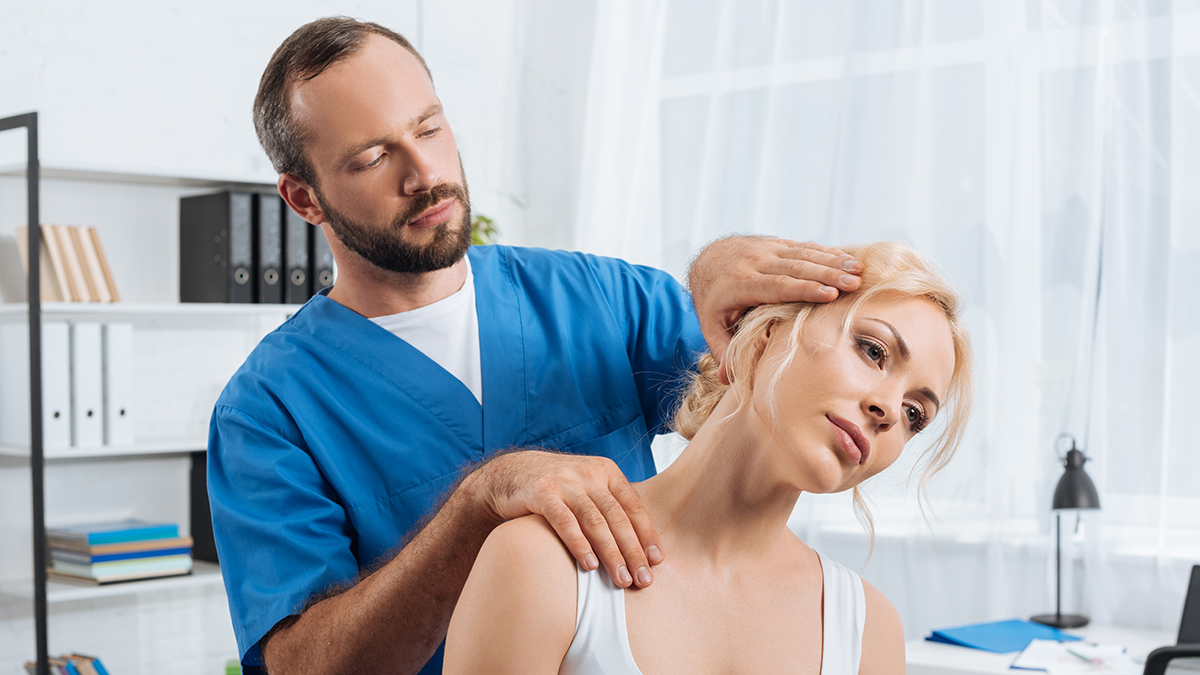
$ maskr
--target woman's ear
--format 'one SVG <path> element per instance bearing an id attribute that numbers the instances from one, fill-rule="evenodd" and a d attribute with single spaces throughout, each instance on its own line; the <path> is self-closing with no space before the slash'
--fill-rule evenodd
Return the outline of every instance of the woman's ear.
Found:
<path id="1" fill-rule="evenodd" d="M 741 347 L 745 350 L 749 350 L 750 356 L 747 369 L 749 373 L 753 373 L 757 370 L 779 320 L 771 320 L 753 339 L 750 343 Z M 724 383 L 732 382 L 735 376 L 726 369 L 726 363 L 732 350 L 727 350 L 725 359 L 723 359 L 718 372 L 719 376 L 729 375 L 722 378 L 720 380 Z"/>

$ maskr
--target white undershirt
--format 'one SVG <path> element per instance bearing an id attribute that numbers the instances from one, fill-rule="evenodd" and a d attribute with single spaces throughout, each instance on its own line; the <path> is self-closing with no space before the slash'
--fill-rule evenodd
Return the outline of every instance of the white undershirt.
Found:
<path id="1" fill-rule="evenodd" d="M 463 257 L 467 267 L 466 277 L 461 289 L 449 296 L 432 304 L 412 310 L 370 319 L 375 323 L 416 348 L 466 385 L 478 401 L 482 404 L 482 386 L 477 314 L 472 272 L 469 259 Z"/>

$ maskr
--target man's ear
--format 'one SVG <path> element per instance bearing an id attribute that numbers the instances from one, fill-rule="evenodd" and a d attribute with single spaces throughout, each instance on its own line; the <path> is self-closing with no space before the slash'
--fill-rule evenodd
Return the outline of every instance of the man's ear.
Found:
<path id="1" fill-rule="evenodd" d="M 306 222 L 316 225 L 320 225 L 326 221 L 326 216 L 317 200 L 314 189 L 305 181 L 295 174 L 285 173 L 278 177 L 277 185 L 280 195 L 290 208 Z"/>

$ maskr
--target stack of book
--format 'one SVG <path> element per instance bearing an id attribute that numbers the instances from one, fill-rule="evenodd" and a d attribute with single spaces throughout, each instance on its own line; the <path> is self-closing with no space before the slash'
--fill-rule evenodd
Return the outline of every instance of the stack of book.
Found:
<path id="1" fill-rule="evenodd" d="M 42 225 L 41 230 L 41 243 L 39 261 L 40 297 L 42 301 L 107 302 L 119 301 L 119 297 L 112 274 L 95 228 L 70 226 Z M 28 252 L 28 228 L 20 227 L 15 231 L 18 251 L 27 274 L 29 269 Z"/>
<path id="2" fill-rule="evenodd" d="M 107 671 L 98 658 L 76 654 L 69 654 L 49 659 L 49 671 L 55 675 L 109 675 Z M 26 662 L 25 667 L 29 675 L 36 675 L 36 662 Z"/>
<path id="3" fill-rule="evenodd" d="M 93 585 L 190 574 L 192 567 L 192 538 L 179 536 L 177 524 L 151 523 L 131 519 L 117 522 L 92 524 L 46 530 L 51 563 L 48 569 L 49 578 L 87 583 Z"/>

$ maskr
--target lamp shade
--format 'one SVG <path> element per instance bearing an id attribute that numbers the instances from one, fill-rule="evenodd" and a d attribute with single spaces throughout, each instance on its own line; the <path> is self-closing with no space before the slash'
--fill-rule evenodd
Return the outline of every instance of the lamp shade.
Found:
<path id="1" fill-rule="evenodd" d="M 1099 509 L 1100 505 L 1097 491 L 1092 481 L 1083 468 L 1087 459 L 1082 452 L 1073 446 L 1068 452 L 1064 463 L 1065 471 L 1057 485 L 1052 502 L 1052 509 L 1056 510 L 1075 509 Z"/>

